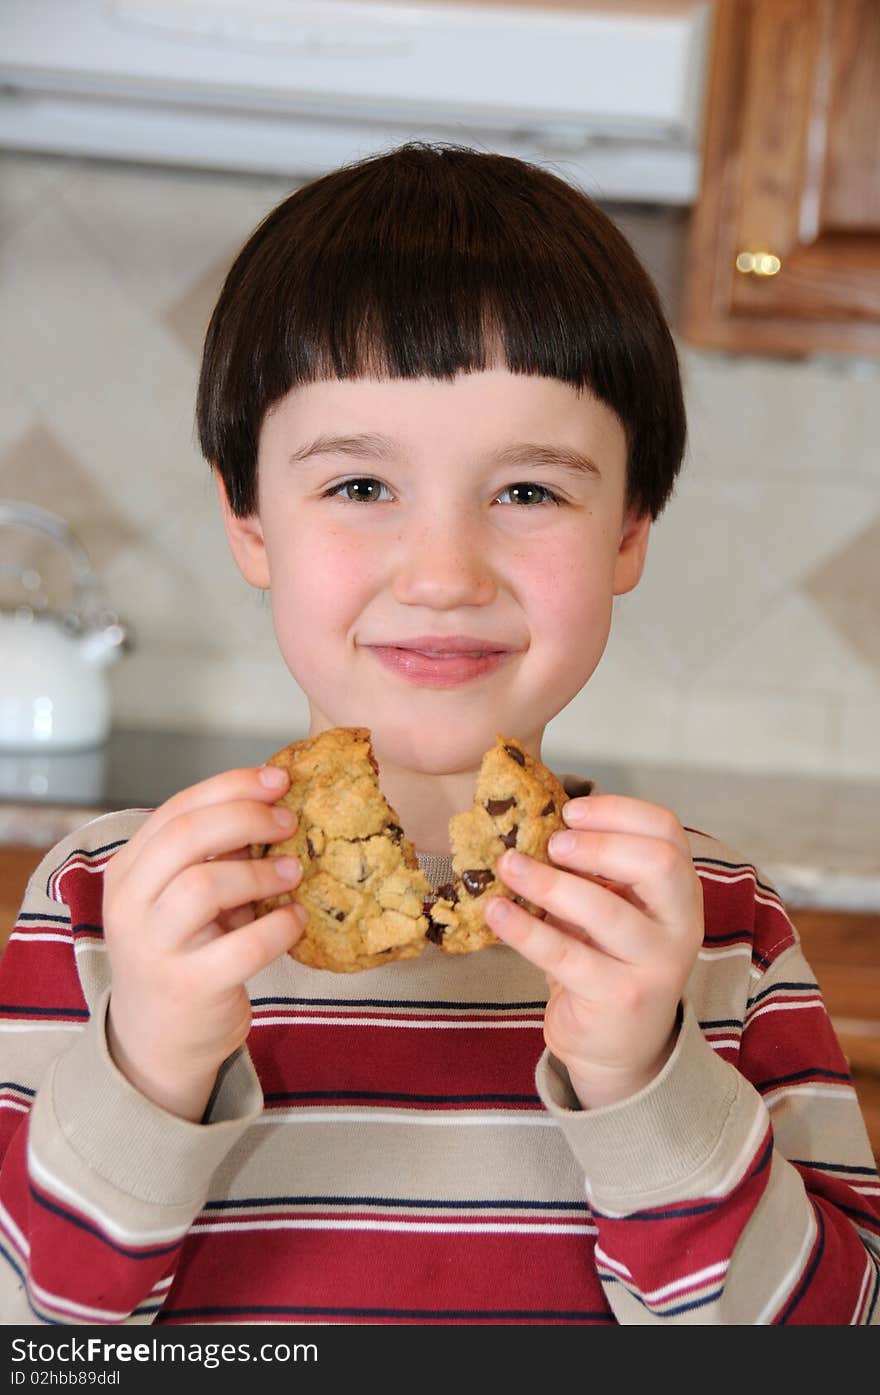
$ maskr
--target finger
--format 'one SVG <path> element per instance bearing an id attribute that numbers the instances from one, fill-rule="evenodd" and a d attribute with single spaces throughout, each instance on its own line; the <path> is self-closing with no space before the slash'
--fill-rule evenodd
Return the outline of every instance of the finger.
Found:
<path id="1" fill-rule="evenodd" d="M 297 905 L 288 905 L 275 910 L 219 937 L 197 951 L 204 972 L 220 992 L 230 988 L 238 987 L 291 949 L 303 935 L 307 914 L 304 907 Z"/>
<path id="2" fill-rule="evenodd" d="M 575 927 L 580 936 L 586 936 L 605 953 L 626 962 L 636 962 L 645 956 L 651 941 L 656 941 L 656 932 L 645 935 L 651 929 L 643 913 L 620 896 L 592 881 L 524 856 L 507 852 L 498 862 L 498 872 L 512 891 L 539 906 L 556 919 Z"/>
<path id="3" fill-rule="evenodd" d="M 268 765 L 260 767 L 244 767 L 223 772 L 178 792 L 153 811 L 113 861 L 131 862 L 141 849 L 162 827 L 182 814 L 214 804 L 230 803 L 242 800 L 252 800 L 271 803 L 280 798 L 289 785 L 289 776 L 282 768 Z"/>
<path id="4" fill-rule="evenodd" d="M 607 955 L 576 934 L 570 933 L 534 916 L 515 903 L 501 897 L 491 897 L 484 908 L 486 921 L 497 936 L 562 987 L 587 1000 L 597 1000 L 606 992 L 610 961 Z"/>
<path id="5" fill-rule="evenodd" d="M 296 827 L 295 815 L 281 805 L 267 805 L 248 800 L 219 804 L 212 804 L 185 811 L 163 824 L 143 846 L 136 861 L 130 865 L 126 880 L 126 895 L 145 906 L 154 903 L 173 880 L 185 870 L 209 859 L 233 853 L 250 844 L 272 844 L 290 838 Z"/>
<path id="6" fill-rule="evenodd" d="M 695 904 L 696 876 L 689 850 L 684 851 L 676 844 L 661 838 L 629 833 L 564 830 L 553 834 L 549 841 L 548 852 L 556 865 L 588 877 L 599 877 L 632 894 L 632 901 L 665 923 L 673 923 L 691 915 Z"/>
<path id="7" fill-rule="evenodd" d="M 165 941 L 179 939 L 180 935 L 212 924 L 222 912 L 248 907 L 265 898 L 294 890 L 302 879 L 302 867 L 296 858 L 284 857 L 275 859 L 217 861 L 201 863 L 186 869 L 173 880 L 156 902 L 155 911 L 161 936 Z M 242 915 L 240 924 L 253 919 L 253 912 Z"/>
<path id="8" fill-rule="evenodd" d="M 613 795 L 591 795 L 570 800 L 563 808 L 562 814 L 567 826 L 576 829 L 625 833 L 656 838 L 672 843 L 689 856 L 690 848 L 686 832 L 675 814 L 663 807 L 635 798 Z"/>

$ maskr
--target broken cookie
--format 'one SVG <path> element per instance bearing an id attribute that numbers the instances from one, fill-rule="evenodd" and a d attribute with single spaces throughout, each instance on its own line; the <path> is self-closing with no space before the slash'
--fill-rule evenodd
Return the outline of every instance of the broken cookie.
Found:
<path id="1" fill-rule="evenodd" d="M 505 896 L 518 902 L 541 918 L 545 912 L 512 892 L 495 874 L 497 859 L 511 847 L 541 861 L 548 861 L 547 847 L 551 833 L 564 826 L 561 810 L 568 797 L 564 788 L 548 768 L 525 751 L 519 742 L 499 735 L 495 745 L 483 756 L 472 809 L 451 817 L 449 825 L 455 880 L 439 888 L 429 905 L 429 937 L 450 953 L 468 953 L 499 941 L 484 921 L 482 908 L 489 896 Z"/>
<path id="2" fill-rule="evenodd" d="M 307 908 L 308 921 L 304 934 L 290 952 L 295 959 L 312 967 L 343 972 L 357 971 L 421 954 L 429 924 L 423 907 L 431 894 L 430 884 L 418 865 L 415 850 L 379 787 L 369 731 L 363 728 L 334 728 L 315 737 L 295 742 L 273 755 L 267 763 L 287 770 L 291 784 L 279 801 L 295 812 L 298 822 L 294 835 L 280 843 L 251 847 L 252 856 L 296 855 L 303 867 L 302 881 L 296 889 L 258 903 L 258 915 L 295 900 Z"/>
<path id="3" fill-rule="evenodd" d="M 368 728 L 334 728 L 315 737 L 295 742 L 273 755 L 268 763 L 286 769 L 292 783 L 280 800 L 296 814 L 299 823 L 291 838 L 272 845 L 251 847 L 252 857 L 295 855 L 304 867 L 299 887 L 257 904 L 258 915 L 295 900 L 308 910 L 305 934 L 291 950 L 292 957 L 313 967 L 348 973 L 419 955 L 429 938 L 450 954 L 469 953 L 499 941 L 483 920 L 483 907 L 489 896 L 508 896 L 539 917 L 545 912 L 515 894 L 496 876 L 496 861 L 508 847 L 545 862 L 550 834 L 564 826 L 561 810 L 568 797 L 559 780 L 514 739 L 500 736 L 482 759 L 472 808 L 449 819 L 454 878 L 435 892 L 418 865 L 416 851 L 382 793 Z"/>

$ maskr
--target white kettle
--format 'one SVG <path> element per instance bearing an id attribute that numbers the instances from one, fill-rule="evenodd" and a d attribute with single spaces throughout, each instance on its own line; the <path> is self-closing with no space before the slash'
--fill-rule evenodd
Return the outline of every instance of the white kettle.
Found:
<path id="1" fill-rule="evenodd" d="M 72 571 L 73 593 L 70 605 L 64 612 L 49 612 L 44 598 L 37 595 L 43 581 L 35 568 L 0 560 L 0 571 L 17 573 L 27 599 L 13 609 L 0 609 L 0 751 L 73 750 L 98 746 L 106 742 L 111 726 L 111 696 L 106 669 L 132 644 L 127 629 L 109 607 L 85 551 L 63 519 L 38 507 L 16 501 L 0 501 L 0 527 L 23 527 L 47 536 L 66 551 Z"/>

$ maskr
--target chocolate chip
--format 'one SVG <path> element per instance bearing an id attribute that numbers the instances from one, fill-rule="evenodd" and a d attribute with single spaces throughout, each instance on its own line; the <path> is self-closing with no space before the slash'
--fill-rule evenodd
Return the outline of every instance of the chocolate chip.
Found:
<path id="1" fill-rule="evenodd" d="M 310 858 L 314 859 L 316 855 L 314 847 L 309 837 L 307 835 L 306 840 L 307 851 Z"/>
<path id="2" fill-rule="evenodd" d="M 487 810 L 491 816 L 497 816 L 502 814 L 514 806 L 517 801 L 513 798 L 501 800 L 489 800 L 486 805 Z"/>
<path id="3" fill-rule="evenodd" d="M 333 912 L 334 915 L 337 921 L 341 922 L 346 919 L 345 912 L 337 910 Z"/>
<path id="4" fill-rule="evenodd" d="M 504 844 L 506 848 L 515 848 L 517 841 L 518 825 L 514 825 L 508 833 L 500 835 L 500 841 Z"/>
<path id="5" fill-rule="evenodd" d="M 399 825 L 393 824 L 388 824 L 385 830 L 390 836 L 392 841 L 399 846 L 404 835 L 404 831 Z"/>
<path id="6" fill-rule="evenodd" d="M 430 920 L 429 926 L 426 932 L 426 938 L 436 944 L 441 945 L 445 934 L 445 927 L 436 924 Z"/>
<path id="7" fill-rule="evenodd" d="M 556 808 L 554 803 L 551 799 L 546 806 L 542 809 L 541 814 L 542 816 L 546 816 L 556 813 Z"/>
<path id="8" fill-rule="evenodd" d="M 458 904 L 458 890 L 457 885 L 453 882 L 437 887 L 437 897 L 444 899 L 454 905 Z"/>
<path id="9" fill-rule="evenodd" d="M 485 869 L 471 869 L 463 872 L 461 879 L 468 892 L 475 897 L 479 897 L 494 880 L 492 871 Z"/>
<path id="10" fill-rule="evenodd" d="M 504 749 L 520 766 L 525 767 L 526 763 L 524 753 L 517 748 L 510 745 L 505 745 Z"/>

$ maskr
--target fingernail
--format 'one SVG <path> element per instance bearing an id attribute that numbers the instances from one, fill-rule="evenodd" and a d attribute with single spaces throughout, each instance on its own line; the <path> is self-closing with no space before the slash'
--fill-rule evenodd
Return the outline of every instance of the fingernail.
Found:
<path id="1" fill-rule="evenodd" d="M 549 841 L 549 850 L 551 854 L 565 854 L 574 851 L 576 844 L 575 834 L 565 831 L 553 833 Z"/>
<path id="2" fill-rule="evenodd" d="M 576 824 L 587 822 L 589 818 L 589 810 L 586 799 L 579 799 L 568 802 L 562 808 L 562 817 L 567 823 Z"/>
<path id="3" fill-rule="evenodd" d="M 512 908 L 510 901 L 502 897 L 493 897 L 487 904 L 484 913 L 490 924 L 499 925 L 509 918 Z"/>
<path id="4" fill-rule="evenodd" d="M 278 826 L 282 828 L 288 829 L 292 827 L 294 823 L 294 816 L 292 812 L 284 806 L 281 805 L 274 808 L 272 812 L 275 821 Z"/>
<path id="5" fill-rule="evenodd" d="M 271 766 L 262 766 L 259 771 L 259 778 L 264 787 L 271 789 L 279 789 L 288 782 L 288 776 L 286 772 L 279 767 Z"/>
<path id="6" fill-rule="evenodd" d="M 292 882 L 300 875 L 301 869 L 300 863 L 297 859 L 288 857 L 283 857 L 274 860 L 275 869 L 279 877 L 285 881 Z"/>
<path id="7" fill-rule="evenodd" d="M 529 864 L 527 858 L 515 851 L 507 851 L 502 859 L 504 870 L 514 875 L 519 875 L 523 874 L 527 871 Z"/>

